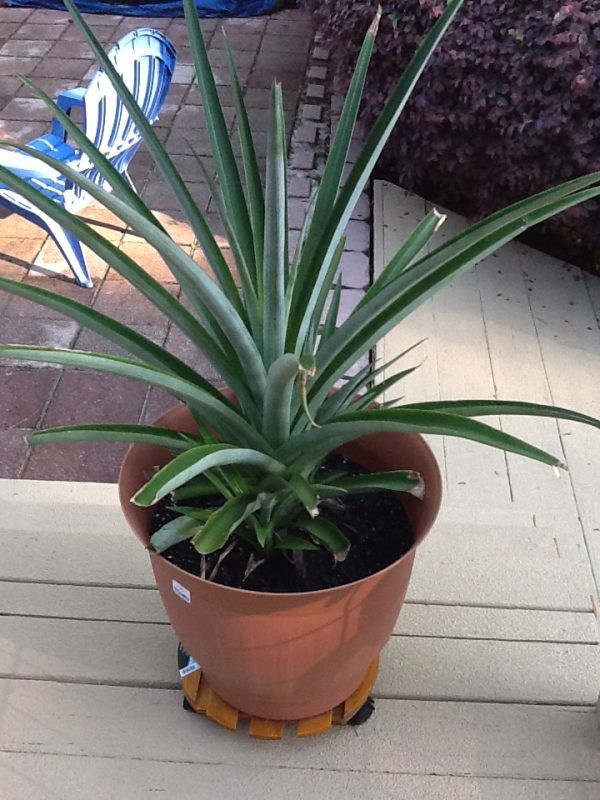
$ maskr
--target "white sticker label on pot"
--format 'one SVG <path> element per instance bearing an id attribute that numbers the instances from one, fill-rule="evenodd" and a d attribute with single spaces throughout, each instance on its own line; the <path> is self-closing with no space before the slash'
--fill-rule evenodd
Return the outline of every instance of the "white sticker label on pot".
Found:
<path id="1" fill-rule="evenodd" d="M 173 579 L 172 582 L 172 588 L 174 593 L 188 604 L 191 603 L 191 594 L 189 590 L 177 581 Z"/>
<path id="2" fill-rule="evenodd" d="M 183 678 L 201 669 L 200 665 L 190 656 L 187 665 L 179 670 L 179 675 Z"/>

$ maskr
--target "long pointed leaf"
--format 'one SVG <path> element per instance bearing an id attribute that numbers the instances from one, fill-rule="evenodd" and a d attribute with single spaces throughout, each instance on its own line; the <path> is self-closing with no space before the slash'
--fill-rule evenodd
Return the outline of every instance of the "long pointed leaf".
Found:
<path id="1" fill-rule="evenodd" d="M 272 88 L 271 105 L 271 116 L 268 141 L 265 207 L 264 258 L 263 269 L 264 299 L 263 334 L 263 352 L 265 363 L 268 367 L 283 354 L 285 345 L 286 313 L 285 295 L 288 265 L 287 196 L 287 160 L 283 104 L 281 84 L 275 83 Z"/>
<path id="2" fill-rule="evenodd" d="M 426 339 L 421 339 L 391 359 L 374 368 L 369 364 L 361 370 L 353 377 L 347 379 L 343 386 L 329 396 L 319 407 L 318 422 L 324 422 L 337 415 L 350 406 L 355 396 L 364 389 L 382 373 L 389 370 L 400 360 L 423 343 Z"/>
<path id="3" fill-rule="evenodd" d="M 0 278 L 0 289 L 29 300 L 45 307 L 56 310 L 118 345 L 131 354 L 138 357 L 148 364 L 172 372 L 182 378 L 198 385 L 218 398 L 220 394 L 217 389 L 185 363 L 149 339 L 123 324 L 81 303 L 50 291 L 20 282 Z"/>
<path id="4" fill-rule="evenodd" d="M 304 463 L 318 463 L 325 454 L 338 447 L 361 436 L 373 433 L 400 432 L 412 432 L 453 436 L 474 441 L 521 455 L 554 466 L 562 466 L 559 459 L 517 438 L 477 421 L 454 414 L 400 408 L 402 409 L 376 409 L 342 415 L 337 421 L 328 423 L 317 430 L 309 430 L 299 435 L 278 450 L 276 456 L 289 462 L 292 457 L 297 459 L 294 466 L 298 468 Z"/>
<path id="5" fill-rule="evenodd" d="M 29 443 L 33 445 L 68 442 L 91 441 L 106 441 L 139 443 L 159 446 L 174 451 L 184 451 L 198 445 L 199 439 L 193 435 L 173 430 L 149 425 L 106 424 L 104 425 L 76 425 L 52 428 L 34 432 L 28 438 Z"/>
<path id="6" fill-rule="evenodd" d="M 311 517 L 316 517 L 318 513 L 318 498 L 314 488 L 308 480 L 299 473 L 292 473 L 287 479 L 295 494 Z"/>
<path id="7" fill-rule="evenodd" d="M 358 411 L 366 408 L 375 402 L 378 397 L 390 389 L 417 370 L 422 364 L 418 364 L 394 374 L 369 388 L 361 395 L 353 400 L 347 408 L 351 411 Z"/>
<path id="8" fill-rule="evenodd" d="M 365 37 L 346 97 L 337 129 L 330 150 L 316 197 L 314 214 L 307 235 L 301 263 L 303 267 L 315 256 L 322 236 L 323 224 L 330 216 L 336 201 L 347 159 L 362 97 L 368 69 L 381 16 L 381 8 L 378 6 L 375 18 Z M 306 297 L 309 287 L 301 284 L 298 288 Z M 323 282 L 323 290 L 328 293 L 328 282 L 326 278 Z M 319 313 L 316 309 L 310 313 L 320 319 Z M 297 300 L 294 304 L 294 311 L 301 310 L 297 304 Z"/>
<path id="9" fill-rule="evenodd" d="M 57 161 L 52 157 L 40 152 L 29 146 L 10 143 L 10 147 L 36 156 L 39 160 L 57 169 L 75 184 L 82 187 L 96 200 L 118 216 L 138 233 L 159 252 L 175 277 L 188 292 L 193 305 L 198 306 L 197 311 L 211 318 L 210 308 L 219 298 L 225 302 L 225 310 L 237 318 L 234 308 L 229 303 L 229 296 L 217 288 L 197 265 L 171 238 L 167 233 L 155 227 L 128 205 L 68 165 Z M 19 188 L 15 190 L 44 210 L 50 217 L 52 209 L 58 205 L 47 198 L 34 187 L 1 166 L 0 172 L 4 177 L 8 173 L 12 175 L 12 182 Z M 213 335 L 219 336 L 221 330 L 217 324 L 213 323 Z M 204 296 L 203 289 L 213 296 L 208 300 Z M 0 148 L 7 148 L 6 144 L 0 142 Z M 70 218 L 82 222 L 70 214 Z M 7 178 L 6 183 L 12 186 Z"/>
<path id="10" fill-rule="evenodd" d="M 263 262 L 265 204 L 262 184 L 256 151 L 243 96 L 243 93 L 234 59 L 225 31 L 223 32 L 236 112 L 237 124 L 239 135 L 248 196 L 248 205 L 253 234 L 257 281 L 257 297 L 262 298 L 263 291 L 262 284 L 262 273 L 259 267 Z"/>
<path id="11" fill-rule="evenodd" d="M 173 494 L 175 501 L 178 504 L 191 499 L 210 496 L 219 493 L 215 490 L 215 486 L 208 477 L 204 475 L 175 490 Z"/>
<path id="12" fill-rule="evenodd" d="M 299 372 L 300 365 L 298 359 L 290 354 L 285 354 L 273 363 L 268 373 L 264 404 L 262 432 L 264 436 L 276 446 L 280 445 L 288 438 L 290 431 L 291 406 L 294 384 Z"/>
<path id="13" fill-rule="evenodd" d="M 243 369 L 249 373 L 248 385 L 259 399 L 266 379 L 264 367 L 256 346 L 245 325 L 227 296 L 170 237 L 158 229 L 126 204 L 66 165 L 60 164 L 60 171 L 138 231 L 141 236 L 158 251 L 181 283 L 191 285 L 203 304 L 201 311 L 207 318 L 216 320 L 211 333 L 218 336 L 226 350 L 230 349 L 230 343 L 239 354 Z M 7 169 L 0 166 L 0 176 L 5 183 L 53 218 L 57 220 L 100 255 L 108 251 L 111 255 L 111 263 L 122 263 L 122 255 L 116 247 L 100 236 L 87 225 Z M 58 162 L 39 153 L 40 159 L 56 167 Z M 19 148 L 29 152 L 31 148 Z"/>
<path id="14" fill-rule="evenodd" d="M 108 57 L 106 53 L 72 0 L 63 0 L 66 6 L 103 69 L 108 76 L 139 130 L 145 144 L 149 150 L 166 182 L 187 218 L 200 244 L 209 263 L 218 277 L 226 274 L 227 266 L 222 253 L 204 217 L 198 208 L 190 192 L 161 141 Z M 236 307 L 239 314 L 243 311 L 240 304 Z M 236 302 L 233 296 L 232 301 Z"/>
<path id="15" fill-rule="evenodd" d="M 197 81 L 205 113 L 205 120 L 217 172 L 222 189 L 225 203 L 246 261 L 258 268 L 254 260 L 254 245 L 251 224 L 238 168 L 231 144 L 229 134 L 199 23 L 197 6 L 194 0 L 183 0 L 184 11 Z"/>
<path id="16" fill-rule="evenodd" d="M 79 240 L 109 264 L 155 306 L 180 328 L 196 345 L 200 345 L 202 350 L 222 375 L 222 370 L 229 371 L 218 346 L 197 319 L 169 292 L 130 257 L 75 215 L 69 212 L 6 168 L 0 165 L 0 177 L 4 183 L 37 207 L 42 212 L 74 234 Z M 66 166 L 40 153 L 37 157 L 52 166 L 58 168 L 91 193 L 94 192 L 100 203 L 106 197 L 111 202 L 119 202 L 108 193 Z M 18 146 L 19 150 L 33 154 L 39 152 L 25 146 Z M 0 141 L 0 149 L 6 146 Z"/>
<path id="17" fill-rule="evenodd" d="M 209 517 L 213 512 L 210 508 L 201 508 L 194 506 L 185 506 L 175 505 L 171 507 L 174 512 L 191 518 L 198 521 L 205 522 L 207 521 Z"/>
<path id="18" fill-rule="evenodd" d="M 295 281 L 297 277 L 298 268 L 301 258 L 304 246 L 313 215 L 314 211 L 314 206 L 318 192 L 313 192 L 308 202 L 300 232 L 295 244 L 294 255 L 290 267 L 290 273 L 289 280 L 286 292 L 286 305 L 289 311 L 290 304 L 292 300 Z"/>
<path id="19" fill-rule="evenodd" d="M 359 305 L 364 304 L 380 291 L 384 290 L 387 285 L 406 270 L 419 253 L 423 249 L 446 218 L 434 209 L 421 221 L 406 239 L 403 244 L 371 286 L 360 301 Z"/>
<path id="20" fill-rule="evenodd" d="M 301 527 L 306 530 L 333 553 L 336 561 L 344 561 L 350 547 L 350 543 L 348 539 L 336 525 L 330 521 L 321 517 L 313 519 L 303 519 L 301 522 Z"/>
<path id="21" fill-rule="evenodd" d="M 174 545 L 191 538 L 201 529 L 202 525 L 198 520 L 183 516 L 179 516 L 165 524 L 150 537 L 150 547 L 156 552 L 161 553 Z"/>
<path id="22" fill-rule="evenodd" d="M 218 511 L 214 512 L 201 530 L 193 537 L 192 542 L 197 551 L 202 554 L 209 554 L 224 546 L 230 536 L 249 516 L 260 508 L 260 502 L 253 496 L 249 494 L 239 496 L 228 500 Z"/>
<path id="23" fill-rule="evenodd" d="M 318 373 L 312 388 L 311 399 L 318 403 L 326 396 L 329 387 L 365 352 L 393 327 L 455 276 L 489 255 L 534 225 L 547 219 L 562 211 L 600 195 L 600 188 L 579 191 L 550 203 L 486 235 L 484 230 L 480 238 L 467 249 L 448 259 L 432 265 L 428 260 L 420 268 L 416 265 L 390 283 L 386 289 L 354 312 L 317 354 Z"/>
<path id="24" fill-rule="evenodd" d="M 347 476 L 337 479 L 333 487 L 340 489 L 340 493 L 376 491 L 386 490 L 400 492 L 407 492 L 422 499 L 425 489 L 425 484 L 419 473 L 409 470 L 398 470 L 388 472 L 351 476 Z"/>
<path id="25" fill-rule="evenodd" d="M 362 45 L 344 103 L 341 116 L 330 149 L 318 192 L 313 223 L 317 230 L 308 232 L 307 246 L 331 211 L 337 197 L 351 144 L 360 105 L 363 96 L 364 86 L 382 12 L 378 6 L 375 18 L 366 35 Z"/>
<path id="26" fill-rule="evenodd" d="M 520 220 L 558 200 L 581 191 L 600 181 L 600 171 L 596 171 L 575 179 L 564 182 L 559 185 L 516 202 L 484 218 L 453 237 L 410 266 L 410 269 L 422 269 L 424 264 L 433 265 L 467 250 L 472 244 L 485 236 L 498 230 L 510 222 Z"/>
<path id="27" fill-rule="evenodd" d="M 270 451 L 269 445 L 258 432 L 238 413 L 227 404 L 219 400 L 196 385 L 163 371 L 129 360 L 107 355 L 60 349 L 19 345 L 0 345 L 0 357 L 55 363 L 70 367 L 90 369 L 104 373 L 120 375 L 150 384 L 166 390 L 202 413 L 210 420 L 212 425 L 230 440 L 262 449 L 266 452 Z"/>
<path id="28" fill-rule="evenodd" d="M 274 549 L 279 550 L 318 550 L 319 546 L 310 541 L 299 536 L 288 535 L 281 538 L 274 543 Z"/>
<path id="29" fill-rule="evenodd" d="M 323 317 L 325 306 L 335 280 L 339 273 L 340 263 L 345 250 L 346 240 L 345 236 L 341 238 L 331 260 L 328 271 L 314 309 L 312 330 L 309 332 L 307 348 L 312 352 L 316 349 L 318 326 Z M 327 334 L 321 338 L 324 342 L 329 337 Z M 337 313 L 335 321 L 337 325 Z M 335 329 L 331 333 L 332 336 Z"/>
<path id="30" fill-rule="evenodd" d="M 246 448 L 239 448 L 226 444 L 204 445 L 190 449 L 176 457 L 151 478 L 138 492 L 133 499 L 134 503 L 141 506 L 150 506 L 174 490 L 210 469 L 235 464 L 247 466 L 267 472 L 282 472 L 286 466 L 259 451 Z"/>
<path id="31" fill-rule="evenodd" d="M 233 255 L 244 293 L 244 305 L 247 312 L 252 330 L 256 336 L 260 328 L 260 317 L 258 299 L 254 284 L 255 280 L 254 275 L 255 267 L 249 268 L 227 209 L 220 189 L 206 167 L 203 160 L 196 151 L 192 144 L 188 142 L 191 151 L 199 167 L 208 186 L 211 197 L 216 206 L 219 217 L 225 229 L 227 238 Z M 233 284 L 233 279 L 230 274 L 230 279 Z"/>
<path id="32" fill-rule="evenodd" d="M 387 141 L 417 81 L 427 65 L 431 55 L 461 6 L 464 0 L 450 0 L 444 12 L 424 38 L 385 106 L 380 116 L 373 126 L 347 180 L 343 186 L 317 241 L 309 248 L 307 243 L 301 266 L 302 280 L 298 281 L 291 311 L 287 344 L 289 349 L 295 351 L 302 349 L 324 278 L 341 236 L 363 189 L 376 164 Z"/>
<path id="33" fill-rule="evenodd" d="M 336 328 L 340 305 L 342 288 L 342 281 L 341 276 L 339 276 L 331 294 L 331 302 L 321 330 L 321 341 L 325 341 L 332 336 Z"/>
<path id="34" fill-rule="evenodd" d="M 457 400 L 455 401 L 437 401 L 404 405 L 400 408 L 448 413 L 469 417 L 476 417 L 490 415 L 519 415 L 547 417 L 577 422 L 600 428 L 600 419 L 568 409 L 556 406 L 519 401 L 497 400 Z"/>

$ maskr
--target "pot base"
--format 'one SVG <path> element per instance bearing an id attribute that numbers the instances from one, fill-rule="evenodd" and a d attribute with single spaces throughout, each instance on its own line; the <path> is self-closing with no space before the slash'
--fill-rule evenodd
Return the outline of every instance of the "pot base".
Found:
<path id="1" fill-rule="evenodd" d="M 206 716 L 229 730 L 236 730 L 240 720 L 249 720 L 249 733 L 251 737 L 268 740 L 277 740 L 283 737 L 286 721 L 263 719 L 249 716 L 239 711 L 221 699 L 210 687 L 199 666 L 179 644 L 178 658 L 182 691 L 184 695 L 183 705 L 186 710 Z M 380 659 L 376 659 L 371 665 L 361 685 L 347 700 L 323 714 L 294 721 L 296 735 L 300 738 L 318 735 L 330 729 L 332 725 L 361 724 L 371 716 L 374 706 L 370 693 L 376 680 Z"/>

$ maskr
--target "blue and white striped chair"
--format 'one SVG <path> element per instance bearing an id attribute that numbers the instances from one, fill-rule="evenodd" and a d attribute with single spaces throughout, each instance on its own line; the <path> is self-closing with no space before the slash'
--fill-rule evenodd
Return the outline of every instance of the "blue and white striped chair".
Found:
<path id="1" fill-rule="evenodd" d="M 83 111 L 83 129 L 86 135 L 133 186 L 127 169 L 141 142 L 141 137 L 131 117 L 105 73 L 100 69 L 87 87 L 60 92 L 57 104 L 68 113 L 77 106 Z M 127 34 L 109 51 L 109 56 L 150 123 L 156 121 L 170 85 L 176 61 L 175 48 L 161 32 L 150 28 L 140 28 Z M 34 157 L 27 154 L 0 150 L 0 164 L 7 167 L 71 211 L 77 211 L 89 202 L 89 196 L 59 173 Z M 7 186 L 0 184 L 0 204 L 43 228 L 52 236 L 80 285 L 89 288 L 93 286 L 80 243 L 73 235 Z M 50 133 L 30 142 L 30 146 L 80 171 L 83 175 L 110 190 L 87 155 L 69 145 L 63 125 L 55 118 Z"/>

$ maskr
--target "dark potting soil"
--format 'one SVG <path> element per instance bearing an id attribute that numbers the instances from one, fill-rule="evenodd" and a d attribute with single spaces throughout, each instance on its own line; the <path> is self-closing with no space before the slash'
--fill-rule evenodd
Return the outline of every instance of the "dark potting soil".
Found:
<path id="1" fill-rule="evenodd" d="M 414 541 L 411 524 L 396 493 L 389 491 L 374 491 L 366 493 L 349 494 L 319 506 L 320 515 L 332 521 L 344 532 L 351 545 L 346 560 L 336 563 L 331 553 L 324 549 L 300 552 L 294 564 L 282 553 L 277 553 L 255 569 L 244 579 L 248 563 L 254 552 L 246 541 L 235 537 L 237 544 L 224 558 L 213 576 L 214 569 L 222 549 L 204 558 L 204 573 L 217 583 L 254 591 L 277 593 L 312 591 L 343 585 L 364 578 L 385 568 L 401 557 L 411 548 Z M 202 574 L 202 557 L 188 540 L 165 550 L 162 556 L 182 569 L 198 576 Z M 329 471 L 342 469 L 349 474 L 360 474 L 367 470 L 339 455 L 330 455 L 322 465 Z M 166 498 L 158 504 L 150 531 L 151 535 L 177 514 L 170 508 L 170 500 Z M 202 498 L 196 504 L 201 507 L 213 505 L 216 498 Z"/>

